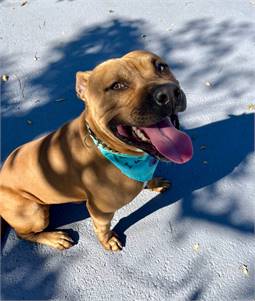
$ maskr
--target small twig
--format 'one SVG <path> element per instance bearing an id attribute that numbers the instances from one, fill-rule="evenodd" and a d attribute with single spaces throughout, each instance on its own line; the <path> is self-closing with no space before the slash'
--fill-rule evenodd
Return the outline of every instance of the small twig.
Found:
<path id="1" fill-rule="evenodd" d="M 42 29 L 42 27 L 45 27 L 46 23 L 45 19 L 42 25 L 40 23 L 38 27 L 40 28 L 38 29 Z"/>
<path id="2" fill-rule="evenodd" d="M 170 221 L 169 222 L 170 230 L 172 234 L 174 233 L 172 225 Z"/>
<path id="3" fill-rule="evenodd" d="M 36 50 L 34 57 L 35 62 L 36 61 L 40 59 L 39 58 L 37 55 L 37 51 Z"/>
<path id="4" fill-rule="evenodd" d="M 19 87 L 21 92 L 22 98 L 23 101 L 25 99 L 24 92 L 24 84 L 22 87 L 22 83 L 21 80 L 18 75 L 14 74 L 14 75 L 18 81 L 19 83 Z"/>
<path id="5" fill-rule="evenodd" d="M 218 74 L 223 70 L 223 66 L 222 66 L 218 69 L 217 74 Z"/>

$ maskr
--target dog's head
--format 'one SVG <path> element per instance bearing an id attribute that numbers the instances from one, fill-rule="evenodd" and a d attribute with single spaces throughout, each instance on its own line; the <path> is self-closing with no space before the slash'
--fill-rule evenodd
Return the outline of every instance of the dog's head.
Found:
<path id="1" fill-rule="evenodd" d="M 133 51 L 120 58 L 109 60 L 97 66 L 94 70 L 85 72 L 78 72 L 76 78 L 76 91 L 78 95 L 86 104 L 86 120 L 95 135 L 112 149 L 122 153 L 137 155 L 142 154 L 146 152 L 160 159 L 181 163 L 188 161 L 192 156 L 192 146 L 190 138 L 185 134 L 178 130 L 178 120 L 177 113 L 186 110 L 186 98 L 178 82 L 172 73 L 168 65 L 158 56 L 152 53 L 145 51 Z"/>

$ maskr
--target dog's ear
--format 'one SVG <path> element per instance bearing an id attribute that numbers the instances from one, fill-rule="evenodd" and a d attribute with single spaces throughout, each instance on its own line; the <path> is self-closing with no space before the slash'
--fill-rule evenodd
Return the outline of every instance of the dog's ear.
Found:
<path id="1" fill-rule="evenodd" d="M 83 100 L 84 101 L 86 101 L 85 97 L 85 93 L 84 92 L 86 91 L 87 85 L 88 80 L 91 73 L 91 71 L 82 72 L 80 71 L 76 73 L 76 92 L 79 98 Z"/>

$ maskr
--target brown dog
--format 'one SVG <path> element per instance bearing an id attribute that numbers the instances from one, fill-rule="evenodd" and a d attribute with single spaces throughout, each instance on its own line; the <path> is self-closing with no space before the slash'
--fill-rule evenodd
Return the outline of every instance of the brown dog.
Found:
<path id="1" fill-rule="evenodd" d="M 147 51 L 134 51 L 118 59 L 109 60 L 99 65 L 92 71 L 77 73 L 76 84 L 77 95 L 86 103 L 86 109 L 80 116 L 49 135 L 28 143 L 13 151 L 3 165 L 0 176 L 1 181 L 0 210 L 1 217 L 14 229 L 20 238 L 48 245 L 61 250 L 71 247 L 73 242 L 67 234 L 61 231 L 42 232 L 48 226 L 49 218 L 49 205 L 71 202 L 84 201 L 92 218 L 95 231 L 99 240 L 105 249 L 116 251 L 122 248 L 121 243 L 116 234 L 110 230 L 110 224 L 115 211 L 131 201 L 144 187 L 143 181 L 137 180 L 124 174 L 119 168 L 104 156 L 98 145 L 113 154 L 124 154 L 141 158 L 148 154 L 154 158 L 183 163 L 189 160 L 192 156 L 192 145 L 188 136 L 175 128 L 179 126 L 176 113 L 186 109 L 186 98 L 177 81 L 166 64 L 157 56 Z M 161 179 L 153 179 L 148 182 L 147 187 L 159 191 L 166 189 L 170 183 Z"/>

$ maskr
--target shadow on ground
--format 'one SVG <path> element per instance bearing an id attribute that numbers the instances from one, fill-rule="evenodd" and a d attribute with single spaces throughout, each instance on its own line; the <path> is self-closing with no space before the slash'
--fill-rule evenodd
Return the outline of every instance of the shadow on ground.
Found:
<path id="1" fill-rule="evenodd" d="M 229 116 L 228 119 L 206 125 L 201 127 L 185 131 L 192 137 L 194 149 L 194 157 L 189 163 L 182 165 L 160 164 L 156 174 L 163 176 L 169 179 L 173 182 L 173 188 L 162 195 L 158 195 L 136 211 L 124 218 L 116 225 L 115 229 L 121 236 L 131 226 L 138 221 L 159 209 L 169 205 L 181 199 L 181 210 L 179 219 L 188 217 L 217 224 L 235 230 L 253 234 L 254 230 L 254 224 L 251 219 L 234 224 L 232 216 L 238 212 L 238 204 L 233 195 L 229 201 L 228 205 L 223 213 L 217 214 L 209 212 L 210 202 L 215 202 L 216 188 L 217 181 L 232 173 L 239 164 L 246 161 L 247 157 L 253 152 L 254 122 L 254 118 L 253 114 L 246 114 L 238 116 Z M 207 204 L 204 209 L 200 209 L 195 206 L 196 198 L 194 192 L 202 187 L 207 187 L 208 194 L 206 200 Z M 245 176 L 245 166 L 241 171 L 243 176 Z M 201 150 L 201 146 L 207 147 Z"/>
<path id="2" fill-rule="evenodd" d="M 31 86 L 36 90 L 41 91 L 45 91 L 49 99 L 39 100 L 34 105 L 33 109 L 27 113 L 20 113 L 20 103 L 15 103 L 11 102 L 8 87 L 11 82 L 2 83 L 2 110 L 8 109 L 8 114 L 2 116 L 2 160 L 16 147 L 42 134 L 53 130 L 69 120 L 77 116 L 83 109 L 83 103 L 77 99 L 74 88 L 75 86 L 75 75 L 78 70 L 89 70 L 99 63 L 109 58 L 117 57 L 131 50 L 144 48 L 140 35 L 140 27 L 144 24 L 140 21 L 113 20 L 102 24 L 84 29 L 71 41 L 65 45 L 56 45 L 52 50 L 53 53 L 58 53 L 61 59 L 49 62 L 46 68 L 40 73 L 31 79 L 26 85 Z M 4 63 L 3 68 L 7 68 L 7 59 L 5 56 L 1 61 Z M 26 121 L 31 120 L 30 124 Z M 64 101 L 55 101 L 62 99 Z M 17 129 L 19 134 L 17 136 Z"/>
<path id="3" fill-rule="evenodd" d="M 24 241 L 19 240 L 14 242 L 12 247 L 6 252 L 2 258 L 1 269 L 1 299 L 6 300 L 51 300 L 56 294 L 56 287 L 58 275 L 60 272 L 60 266 L 56 269 L 52 268 L 45 271 L 47 267 L 48 261 L 50 261 L 50 256 L 40 254 L 37 250 L 37 245 Z"/>
<path id="4" fill-rule="evenodd" d="M 16 113 L 4 115 L 2 117 L 2 161 L 16 147 L 42 134 L 53 130 L 65 122 L 77 116 L 83 109 L 83 104 L 76 97 L 74 89 L 76 72 L 80 70 L 88 70 L 108 58 L 117 57 L 131 50 L 145 48 L 140 37 L 142 21 L 113 20 L 83 30 L 70 42 L 65 45 L 57 45 L 52 51 L 61 53 L 61 59 L 50 63 L 40 74 L 32 78 L 31 82 L 27 83 L 36 89 L 43 89 L 48 94 L 48 101 L 42 105 L 35 106 L 30 112 L 21 114 L 17 112 L 19 103 L 11 103 L 7 87 L 12 82 L 1 82 L 1 104 L 3 109 L 8 108 L 13 109 Z M 19 241 L 9 250 L 5 250 L 4 241 L 2 241 L 3 258 L 2 263 L 2 274 L 4 278 L 2 282 L 2 298 L 8 300 L 20 299 L 33 300 L 52 299 L 56 293 L 56 281 L 59 271 L 48 272 L 45 268 L 48 259 L 37 252 L 37 246 L 25 241 Z M 88 214 L 84 204 L 54 205 L 51 210 L 51 221 L 50 228 L 59 227 L 87 218 Z M 13 62 L 2 56 L 0 60 L 2 69 L 12 68 Z M 54 101 L 63 97 L 66 101 L 58 102 Z M 32 120 L 33 124 L 28 125 L 27 120 Z M 11 277 L 15 277 L 15 282 L 10 281 Z M 75 233 L 73 239 L 77 240 L 77 234 Z M 30 279 L 33 274 L 33 280 Z"/>
<path id="5" fill-rule="evenodd" d="M 250 91 L 254 77 L 254 70 L 231 70 L 231 66 L 236 66 L 239 60 L 246 59 L 235 55 L 238 47 L 236 41 L 255 38 L 253 23 L 239 23 L 229 20 L 216 24 L 210 19 L 203 19 L 187 22 L 182 28 L 167 35 L 154 33 L 147 40 L 140 37 L 146 26 L 145 22 L 116 19 L 111 21 L 82 30 L 75 38 L 66 44 L 56 45 L 51 51 L 59 54 L 59 59 L 50 62 L 40 73 L 35 75 L 26 85 L 31 87 L 35 90 L 43 90 L 48 97 L 42 104 L 35 105 L 29 112 L 17 113 L 19 104 L 13 103 L 8 96 L 7 85 L 12 83 L 2 83 L 2 108 L 8 108 L 8 114 L 2 116 L 2 161 L 16 147 L 44 133 L 55 129 L 65 122 L 77 116 L 83 110 L 83 104 L 77 100 L 74 91 L 74 85 L 75 73 L 79 70 L 89 70 L 99 63 L 106 59 L 120 56 L 129 51 L 137 49 L 150 49 L 150 40 L 156 40 L 160 46 L 158 52 L 168 60 L 175 73 L 181 74 L 184 82 L 189 83 L 192 77 L 191 89 L 194 83 L 202 78 L 214 76 L 214 88 L 219 90 L 237 79 L 241 79 L 243 83 L 238 88 L 224 90 L 224 95 L 230 97 L 238 99 Z M 173 181 L 173 188 L 165 194 L 154 198 L 135 212 L 119 221 L 116 227 L 116 231 L 123 235 L 126 230 L 139 220 L 161 208 L 169 205 L 178 200 L 182 199 L 180 218 L 189 217 L 194 219 L 203 220 L 246 233 L 251 233 L 253 229 L 252 221 L 243 221 L 234 225 L 230 218 L 232 213 L 239 210 L 234 198 L 225 213 L 218 215 L 205 211 L 201 211 L 194 207 L 195 198 L 194 191 L 208 185 L 209 203 L 213 196 L 216 182 L 228 175 L 241 163 L 245 164 L 248 156 L 252 151 L 253 145 L 253 116 L 249 114 L 238 116 L 230 116 L 226 119 L 187 131 L 193 139 L 195 150 L 194 160 L 185 165 L 181 166 L 161 164 L 157 172 Z M 52 299 L 56 293 L 55 287 L 59 271 L 46 272 L 47 258 L 39 255 L 35 246 L 31 247 L 30 243 L 18 241 L 3 258 L 2 271 L 5 275 L 2 285 L 2 298 L 7 299 Z M 52 227 L 59 227 L 89 217 L 83 205 L 70 204 L 54 207 L 52 211 Z M 195 64 L 189 53 L 194 47 L 201 54 L 201 60 Z M 18 282 L 12 283 L 11 279 L 13 274 L 19 275 Z M 201 144 L 207 145 L 207 149 L 202 153 L 199 148 Z M 178 61 L 171 54 L 180 52 Z M 31 274 L 35 274 L 36 281 L 31 281 Z M 25 254 L 25 258 L 19 258 L 20 253 Z M 228 67 L 221 64 L 228 60 Z M 208 165 L 203 164 L 204 159 L 208 161 Z M 196 297 L 202 292 L 195 292 Z M 3 61 L 8 64 L 7 57 Z M 63 98 L 61 102 L 54 101 Z"/>

